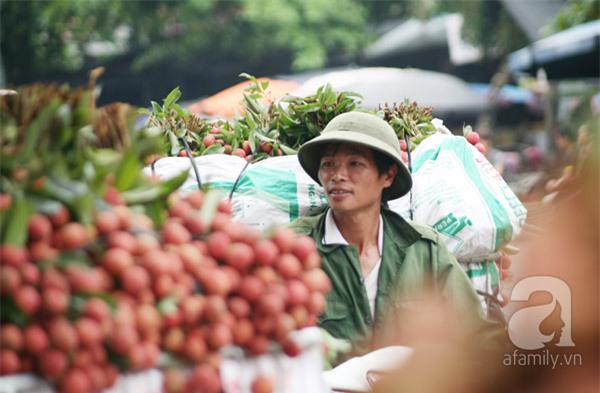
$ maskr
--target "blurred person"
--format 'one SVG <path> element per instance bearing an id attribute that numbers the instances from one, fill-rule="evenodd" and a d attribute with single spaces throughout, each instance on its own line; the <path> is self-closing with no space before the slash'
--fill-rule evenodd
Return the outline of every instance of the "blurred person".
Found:
<path id="1" fill-rule="evenodd" d="M 591 155 L 592 141 L 591 129 L 594 129 L 594 123 L 598 124 L 598 115 L 589 121 L 581 124 L 577 128 L 576 134 L 568 136 L 567 140 L 563 140 L 559 146 L 568 152 L 566 164 L 562 170 L 560 178 L 550 179 L 546 184 L 546 190 L 549 194 L 545 201 L 548 201 L 556 198 L 560 199 L 568 196 L 575 190 L 577 190 L 585 163 Z"/>
<path id="2" fill-rule="evenodd" d="M 493 139 L 492 131 L 488 128 L 484 128 L 479 131 L 480 138 L 480 142 L 485 148 L 485 152 L 484 154 L 489 162 L 490 162 L 499 173 L 503 177 L 505 168 L 504 165 L 504 152 L 498 149 L 494 146 Z"/>
<path id="3" fill-rule="evenodd" d="M 559 158 L 560 162 L 564 165 L 568 165 L 572 164 L 575 160 L 576 154 L 576 147 L 577 133 L 572 126 L 566 125 L 560 125 L 557 130 L 557 133 L 555 139 L 555 143 L 559 153 Z"/>
<path id="4" fill-rule="evenodd" d="M 387 201 L 405 195 L 412 187 L 412 178 L 402 160 L 397 136 L 389 124 L 375 115 L 361 112 L 350 112 L 336 116 L 325 128 L 319 136 L 305 143 L 298 152 L 299 163 L 309 176 L 323 186 L 329 207 L 317 216 L 299 218 L 291 224 L 292 228 L 313 237 L 322 259 L 322 267 L 332 281 L 332 288 L 327 294 L 325 311 L 318 319 L 318 325 L 335 338 L 349 340 L 353 345 L 352 355 L 362 354 L 385 346 L 405 344 L 404 333 L 421 329 L 418 321 L 412 318 L 413 314 L 426 305 L 425 300 L 431 293 L 438 299 L 442 299 L 450 317 L 444 326 L 461 331 L 468 339 L 475 352 L 498 352 L 505 341 L 504 331 L 498 323 L 486 318 L 477 295 L 467 276 L 434 229 L 408 222 L 387 207 Z M 476 361 L 483 357 L 472 357 Z"/>
<path id="5" fill-rule="evenodd" d="M 586 133 L 585 141 L 581 141 L 586 148 L 579 163 L 578 174 L 568 186 L 568 197 L 553 201 L 546 206 L 548 218 L 540 233 L 521 246 L 522 253 L 520 257 L 522 266 L 521 279 L 532 277 L 554 277 L 566 285 L 568 296 L 561 300 L 558 289 L 550 287 L 545 289 L 550 292 L 532 293 L 525 305 L 515 311 L 514 316 L 519 310 L 555 304 L 559 317 L 551 314 L 537 326 L 533 324 L 532 328 L 539 328 L 540 332 L 552 337 L 541 350 L 548 356 L 557 359 L 556 368 L 531 365 L 506 367 L 503 371 L 503 380 L 493 392 L 507 391 L 518 392 L 600 392 L 600 204 L 599 123 L 596 117 L 578 129 Z"/>
<path id="6" fill-rule="evenodd" d="M 576 142 L 576 152 L 577 150 L 575 165 L 575 175 L 580 176 L 583 169 L 585 165 L 585 161 L 591 156 L 592 142 L 592 136 L 590 132 L 590 127 L 594 121 L 599 121 L 599 116 L 587 123 L 582 124 L 578 129 L 577 137 Z"/>
<path id="7" fill-rule="evenodd" d="M 521 250 L 515 263 L 520 267 L 515 283 L 527 283 L 539 278 L 544 285 L 531 286 L 525 300 L 512 294 L 511 310 L 507 312 L 509 329 L 513 329 L 512 341 L 517 333 L 529 339 L 543 337 L 543 346 L 531 349 L 522 349 L 520 340 L 515 339 L 500 361 L 487 363 L 490 368 L 481 373 L 476 373 L 468 367 L 468 359 L 475 355 L 463 336 L 446 328 L 440 312 L 444 305 L 434 302 L 412 317 L 420 320 L 423 328 L 408 338 L 409 345 L 415 349 L 414 355 L 398 369 L 383 376 L 374 386 L 373 393 L 398 393 L 407 392 L 448 393 L 455 392 L 484 393 L 537 393 L 600 392 L 600 203 L 600 142 L 597 118 L 594 123 L 588 123 L 589 152 L 582 164 L 579 191 L 553 209 L 546 207 L 547 220 L 541 225 L 539 234 L 528 237 L 520 246 Z M 524 315 L 529 316 L 523 326 L 511 321 Z"/>
<path id="8" fill-rule="evenodd" d="M 396 369 L 379 375 L 371 384 L 372 388 L 371 393 L 412 393 L 416 392 L 431 393 L 475 393 L 484 392 L 487 387 L 494 384 L 501 374 L 501 357 L 479 351 L 471 339 L 453 324 L 446 305 L 440 298 L 429 297 L 420 308 L 410 315 L 411 320 L 419 329 L 406 329 L 400 327 L 401 333 L 405 336 L 407 345 L 412 348 L 413 352 L 409 359 Z M 475 358 L 481 367 L 472 367 Z"/>
<path id="9" fill-rule="evenodd" d="M 483 154 L 505 180 L 510 181 L 512 176 L 521 170 L 524 159 L 521 153 L 510 151 L 505 151 L 497 148 L 494 144 L 493 133 L 489 128 L 484 128 L 479 131 L 480 135 L 480 143 L 484 146 L 485 150 Z"/>
<path id="10" fill-rule="evenodd" d="M 558 128 L 555 140 L 555 144 L 558 150 L 558 156 L 557 161 L 559 168 L 559 176 L 551 179 L 546 183 L 546 191 L 550 193 L 557 192 L 573 179 L 577 154 L 576 142 L 577 136 L 570 126 L 562 125 Z"/>

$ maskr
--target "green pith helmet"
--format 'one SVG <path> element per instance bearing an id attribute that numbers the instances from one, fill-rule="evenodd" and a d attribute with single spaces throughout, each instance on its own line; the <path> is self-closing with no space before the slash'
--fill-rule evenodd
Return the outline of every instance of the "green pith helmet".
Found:
<path id="1" fill-rule="evenodd" d="M 392 159 L 398 168 L 398 172 L 392 184 L 388 189 L 389 200 L 396 199 L 406 194 L 412 186 L 412 177 L 402 160 L 398 138 L 392 127 L 384 120 L 373 114 L 355 111 L 341 114 L 332 119 L 323 130 L 319 136 L 303 144 L 297 153 L 300 164 L 307 174 L 319 184 L 318 173 L 324 145 L 335 143 L 349 143 L 361 145 L 383 153 Z"/>

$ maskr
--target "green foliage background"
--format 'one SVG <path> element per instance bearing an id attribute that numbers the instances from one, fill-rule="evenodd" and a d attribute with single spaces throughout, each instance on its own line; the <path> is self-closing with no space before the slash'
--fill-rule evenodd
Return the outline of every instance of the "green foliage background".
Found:
<path id="1" fill-rule="evenodd" d="M 123 52 L 112 56 L 128 56 L 132 73 L 139 73 L 157 66 L 193 64 L 197 59 L 220 59 L 247 64 L 259 64 L 269 55 L 289 62 L 289 71 L 299 71 L 322 68 L 333 58 L 354 59 L 366 45 L 376 38 L 376 30 L 383 22 L 411 17 L 426 19 L 445 12 L 461 12 L 465 17 L 465 34 L 467 39 L 484 48 L 487 56 L 500 56 L 527 44 L 516 26 L 497 0 L 426 0 L 384 1 L 362 0 L 141 0 L 0 0 L 0 47 L 6 80 L 22 83 L 54 71 L 72 72 L 88 67 L 90 62 L 102 62 L 109 59 L 90 59 L 85 50 L 90 43 L 103 41 L 114 42 L 117 27 L 130 33 L 124 44 Z M 598 0 L 570 0 L 547 28 L 548 34 L 599 17 Z"/>

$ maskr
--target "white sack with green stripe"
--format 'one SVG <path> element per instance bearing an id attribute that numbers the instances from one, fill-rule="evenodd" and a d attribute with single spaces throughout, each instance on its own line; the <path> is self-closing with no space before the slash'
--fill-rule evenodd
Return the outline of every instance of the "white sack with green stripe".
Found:
<path id="1" fill-rule="evenodd" d="M 221 154 L 215 154 L 195 157 L 194 161 L 202 185 L 223 190 L 223 196 L 228 198 L 235 183 L 235 187 L 232 197 L 232 219 L 264 231 L 273 226 L 287 225 L 298 217 L 313 215 L 323 211 L 327 204 L 323 188 L 311 179 L 300 166 L 296 155 L 268 158 L 246 166 L 246 160 L 237 156 Z M 159 160 L 154 165 L 154 169 L 146 167 L 145 172 L 166 180 L 183 172 L 188 171 L 188 177 L 181 189 L 199 189 L 196 174 L 189 157 L 167 157 Z"/>
<path id="2" fill-rule="evenodd" d="M 321 186 L 314 182 L 301 168 L 296 155 L 290 155 L 279 157 L 271 157 L 250 165 L 242 173 L 232 196 L 234 219 L 262 230 L 275 226 L 286 225 L 300 216 L 310 216 L 323 211 L 327 204 L 324 192 Z M 225 189 L 229 193 L 233 184 L 216 183 L 212 185 Z"/>
<path id="3" fill-rule="evenodd" d="M 227 155 L 223 154 L 214 154 L 195 157 L 194 159 L 202 186 L 216 182 L 228 184 L 232 184 L 246 163 L 245 159 L 238 156 Z M 148 166 L 144 168 L 144 173 L 162 179 L 169 179 L 177 176 L 183 172 L 188 172 L 188 177 L 182 185 L 180 189 L 198 189 L 198 182 L 190 158 L 186 157 L 165 157 L 156 161 L 153 166 Z"/>
<path id="4" fill-rule="evenodd" d="M 520 234 L 526 217 L 527 211 L 502 177 L 483 155 L 463 137 L 436 133 L 422 141 L 411 154 L 412 162 L 413 187 L 410 193 L 399 199 L 389 202 L 390 208 L 405 217 L 419 223 L 428 225 L 438 230 L 450 250 L 460 263 L 477 262 L 493 260 L 499 256 L 499 249 Z"/>

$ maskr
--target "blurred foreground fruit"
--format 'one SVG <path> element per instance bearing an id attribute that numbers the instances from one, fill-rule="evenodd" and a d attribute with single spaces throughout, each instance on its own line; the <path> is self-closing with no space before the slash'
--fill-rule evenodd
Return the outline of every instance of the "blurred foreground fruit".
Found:
<path id="1" fill-rule="evenodd" d="M 265 354 L 273 343 L 289 356 L 297 356 L 302 348 L 288 338 L 291 332 L 314 324 L 324 305 L 324 295 L 330 286 L 328 278 L 320 268 L 320 258 L 312 239 L 280 227 L 266 234 L 232 221 L 229 205 L 221 202 L 213 204 L 215 221 L 203 222 L 204 202 L 211 199 L 201 191 L 177 191 L 171 195 L 177 202 L 177 209 L 170 209 L 162 226 L 137 226 L 139 214 L 125 205 L 94 212 L 90 224 L 83 224 L 68 217 L 57 220 L 56 211 L 50 214 L 36 212 L 29 217 L 26 244 L 23 248 L 2 244 L 2 284 L 11 287 L 3 296 L 11 306 L 2 312 L 2 375 L 8 375 L 30 370 L 54 384 L 59 392 L 91 392 L 110 387 L 115 368 L 121 372 L 138 371 L 159 366 L 159 353 L 192 367 L 184 376 L 165 370 L 165 384 L 171 392 L 219 392 L 221 388 L 218 371 L 220 350 L 229 345 L 239 345 L 249 357 Z M 32 259 L 41 242 L 55 251 L 52 258 Z M 202 230 L 191 230 L 184 223 L 200 219 Z M 257 391 L 271 391 L 266 380 L 257 384 Z"/>

